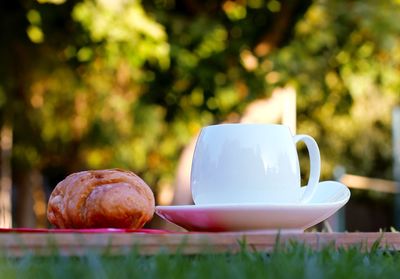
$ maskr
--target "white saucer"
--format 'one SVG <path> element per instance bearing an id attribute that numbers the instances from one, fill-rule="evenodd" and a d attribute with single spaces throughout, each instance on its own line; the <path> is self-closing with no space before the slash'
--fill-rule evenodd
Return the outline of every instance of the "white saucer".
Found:
<path id="1" fill-rule="evenodd" d="M 310 202 L 302 204 L 232 204 L 210 205 L 194 205 L 160 206 L 156 206 L 156 213 L 162 218 L 190 231 L 226 232 L 227 231 L 245 231 L 258 230 L 274 232 L 302 232 L 306 229 L 323 221 L 332 215 L 339 209 L 346 204 L 350 197 L 350 190 L 344 185 L 335 181 L 320 182 L 313 197 Z"/>

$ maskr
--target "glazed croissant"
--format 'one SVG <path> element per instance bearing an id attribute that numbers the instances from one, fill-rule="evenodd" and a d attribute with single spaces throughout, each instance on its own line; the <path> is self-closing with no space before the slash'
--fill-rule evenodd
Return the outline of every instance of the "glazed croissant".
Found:
<path id="1" fill-rule="evenodd" d="M 59 228 L 126 228 L 137 229 L 143 227 L 145 223 L 151 219 L 154 213 L 155 202 L 153 193 L 148 185 L 138 176 L 132 172 L 118 169 L 110 169 L 108 170 L 98 170 L 84 171 L 72 174 L 68 176 L 56 186 L 51 195 L 48 204 L 47 214 L 49 222 Z"/>

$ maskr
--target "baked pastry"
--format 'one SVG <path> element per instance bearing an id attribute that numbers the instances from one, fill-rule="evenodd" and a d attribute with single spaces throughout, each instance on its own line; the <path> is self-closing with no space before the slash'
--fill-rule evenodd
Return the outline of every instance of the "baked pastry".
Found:
<path id="1" fill-rule="evenodd" d="M 138 176 L 132 172 L 118 169 L 109 169 L 107 170 L 96 170 L 84 171 L 72 174 L 68 176 L 55 187 L 49 199 L 47 211 L 47 216 L 50 223 L 59 228 L 124 228 L 137 229 L 143 227 L 145 223 L 151 219 L 154 213 L 155 203 L 153 192 L 147 184 Z"/>

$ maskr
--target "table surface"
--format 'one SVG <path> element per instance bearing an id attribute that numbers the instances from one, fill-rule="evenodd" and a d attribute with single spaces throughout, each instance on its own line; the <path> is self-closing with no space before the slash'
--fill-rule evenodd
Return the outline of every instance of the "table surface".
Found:
<path id="1" fill-rule="evenodd" d="M 24 256 L 27 252 L 42 255 L 48 255 L 55 252 L 64 255 L 81 255 L 91 251 L 119 255 L 130 253 L 133 247 L 139 254 L 148 255 L 156 254 L 160 252 L 167 253 L 197 254 L 204 253 L 238 252 L 244 244 L 250 249 L 256 251 L 272 251 L 277 243 L 286 244 L 293 240 L 307 245 L 315 249 L 320 249 L 327 245 L 333 245 L 337 247 L 346 247 L 358 245 L 365 249 L 370 249 L 378 240 L 381 247 L 393 250 L 400 250 L 400 233 L 381 233 L 377 232 L 365 233 L 330 233 L 310 232 L 295 234 L 287 234 L 256 232 L 201 233 L 169 233 L 165 232 L 157 233 L 136 232 L 120 233 L 72 233 L 68 232 L 60 233 L 50 233 L 9 232 L 0 234 L 0 252 L 8 256 Z"/>

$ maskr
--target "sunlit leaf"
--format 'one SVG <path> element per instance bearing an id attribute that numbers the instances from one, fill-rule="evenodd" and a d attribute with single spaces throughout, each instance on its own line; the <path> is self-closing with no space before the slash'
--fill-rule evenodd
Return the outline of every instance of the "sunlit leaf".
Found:
<path id="1" fill-rule="evenodd" d="M 64 3 L 67 1 L 65 0 L 36 0 L 38 3 L 45 4 L 47 3 L 59 5 Z"/>
<path id="2" fill-rule="evenodd" d="M 33 9 L 29 10 L 27 14 L 27 18 L 30 23 L 30 24 L 35 25 L 40 25 L 41 23 L 41 16 L 39 12 L 36 10 Z"/>
<path id="3" fill-rule="evenodd" d="M 42 43 L 44 40 L 44 34 L 39 26 L 30 25 L 27 29 L 27 34 L 30 40 L 34 43 Z"/>

